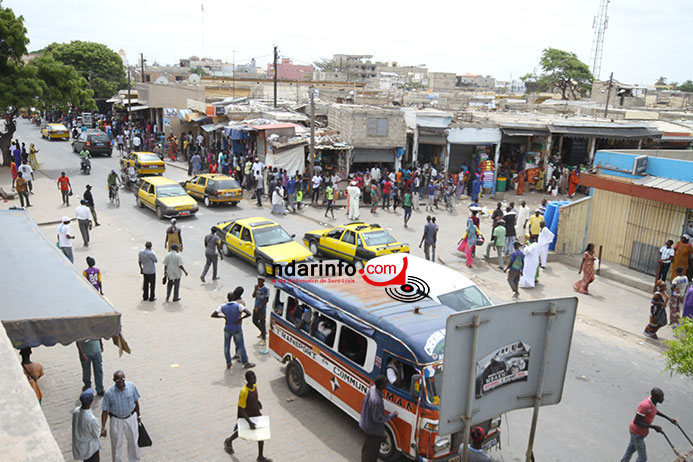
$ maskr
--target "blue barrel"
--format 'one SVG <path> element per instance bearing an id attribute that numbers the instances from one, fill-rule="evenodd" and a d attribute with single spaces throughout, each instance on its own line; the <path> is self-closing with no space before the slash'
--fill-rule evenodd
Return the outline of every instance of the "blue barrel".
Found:
<path id="1" fill-rule="evenodd" d="M 545 220 L 546 224 L 551 232 L 555 235 L 554 239 L 549 246 L 549 250 L 555 250 L 555 246 L 557 238 L 559 219 L 560 215 L 560 211 L 559 207 L 571 203 L 570 201 L 555 201 L 548 204 L 550 208 L 553 204 L 553 209 L 551 215 L 551 221 L 547 220 L 545 215 Z M 547 206 L 547 216 L 549 209 Z"/>

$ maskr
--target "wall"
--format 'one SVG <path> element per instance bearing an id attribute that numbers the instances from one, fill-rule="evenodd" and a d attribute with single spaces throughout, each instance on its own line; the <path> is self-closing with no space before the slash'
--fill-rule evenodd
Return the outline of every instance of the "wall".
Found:
<path id="1" fill-rule="evenodd" d="M 560 207 L 560 220 L 559 220 L 555 250 L 557 254 L 582 254 L 586 245 L 585 238 L 587 233 L 588 219 L 592 197 L 587 197 L 577 201 Z"/>
<path id="2" fill-rule="evenodd" d="M 205 101 L 205 87 L 200 85 L 196 86 L 178 85 L 144 84 L 139 83 L 137 87 L 140 103 L 155 108 L 172 108 L 183 109 L 187 108 L 187 100 L 190 99 L 201 101 Z"/>
<path id="3" fill-rule="evenodd" d="M 403 114 L 400 109 L 384 109 L 372 107 L 354 106 L 336 104 L 331 106 L 328 111 L 328 120 L 329 126 L 339 131 L 348 143 L 355 147 L 385 148 L 404 147 L 406 143 L 406 128 Z M 388 135 L 375 137 L 367 135 L 367 117 L 388 118 Z"/>
<path id="4" fill-rule="evenodd" d="M 456 76 L 454 73 L 433 72 L 429 72 L 428 76 L 429 82 L 429 88 L 436 90 L 455 90 Z"/>
<path id="5" fill-rule="evenodd" d="M 646 174 L 649 175 L 689 182 L 693 180 L 693 161 L 688 161 L 659 157 L 649 157 Z M 608 175 L 634 179 L 641 178 L 626 172 L 632 172 L 633 162 L 637 155 L 614 151 L 598 151 L 595 155 L 594 162 L 594 166 L 605 167 L 599 172 Z"/>

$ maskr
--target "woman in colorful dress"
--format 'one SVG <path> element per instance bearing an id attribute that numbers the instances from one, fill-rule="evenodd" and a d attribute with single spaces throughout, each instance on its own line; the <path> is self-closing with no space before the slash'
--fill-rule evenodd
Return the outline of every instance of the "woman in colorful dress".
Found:
<path id="1" fill-rule="evenodd" d="M 644 335 L 654 339 L 658 339 L 656 332 L 663 326 L 667 325 L 666 305 L 669 297 L 666 294 L 666 284 L 659 279 L 656 284 L 656 291 L 651 300 L 650 314 L 649 321 L 644 330 Z"/>
<path id="2" fill-rule="evenodd" d="M 594 280 L 594 263 L 595 259 L 594 252 L 594 243 L 589 243 L 584 251 L 581 265 L 578 274 L 582 273 L 583 277 L 574 284 L 574 290 L 583 294 L 588 294 L 588 287 Z"/>
<path id="3" fill-rule="evenodd" d="M 39 168 L 39 164 L 37 158 L 37 153 L 40 151 L 35 148 L 35 147 L 33 143 L 30 144 L 29 161 L 30 165 L 33 170 L 37 170 Z"/>
<path id="4" fill-rule="evenodd" d="M 172 245 L 175 244 L 178 246 L 178 251 L 181 252 L 183 251 L 182 236 L 181 230 L 176 224 L 176 219 L 172 218 L 170 222 L 171 226 L 167 228 L 166 235 L 165 245 L 170 253 L 172 249 Z"/>
<path id="5" fill-rule="evenodd" d="M 467 225 L 465 233 L 458 243 L 459 245 L 457 249 L 459 251 L 464 252 L 466 259 L 466 263 L 468 267 L 472 267 L 473 261 L 473 254 L 478 241 L 482 237 L 478 227 L 474 224 L 477 212 L 472 210 L 472 216 L 469 217 L 467 221 Z"/>
<path id="6" fill-rule="evenodd" d="M 370 195 L 372 204 L 370 210 L 371 213 L 376 213 L 378 207 L 379 197 L 378 188 L 377 184 L 375 180 L 371 180 L 370 191 Z"/>

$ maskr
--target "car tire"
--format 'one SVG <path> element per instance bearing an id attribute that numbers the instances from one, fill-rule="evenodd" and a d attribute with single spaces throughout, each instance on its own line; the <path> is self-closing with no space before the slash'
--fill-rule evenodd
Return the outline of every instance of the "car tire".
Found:
<path id="1" fill-rule="evenodd" d="M 256 259 L 256 269 L 259 275 L 264 276 L 267 274 L 265 261 L 261 258 Z"/>
<path id="2" fill-rule="evenodd" d="M 385 428 L 385 436 L 380 446 L 378 454 L 378 459 L 385 461 L 390 461 L 395 459 L 398 454 L 396 443 L 393 433 L 387 425 Z"/>
<path id="3" fill-rule="evenodd" d="M 287 365 L 285 373 L 286 381 L 287 385 L 291 392 L 298 396 L 304 396 L 310 391 L 310 387 L 306 382 L 304 372 L 299 362 L 295 360 L 291 360 Z"/>
<path id="4" fill-rule="evenodd" d="M 309 243 L 309 249 L 314 256 L 318 256 L 320 252 L 319 249 L 317 242 L 318 241 L 312 240 Z"/>
<path id="5" fill-rule="evenodd" d="M 229 258 L 233 256 L 233 254 L 230 249 L 228 245 L 224 244 L 222 248 L 222 252 L 225 257 L 229 257 Z"/>
<path id="6" fill-rule="evenodd" d="M 208 196 L 206 194 L 203 199 L 204 205 L 207 207 L 211 207 L 212 204 Z"/>
<path id="7" fill-rule="evenodd" d="M 157 206 L 156 208 L 156 212 L 157 216 L 159 219 L 163 219 L 164 218 L 163 211 L 162 212 L 161 207 Z"/>
<path id="8" fill-rule="evenodd" d="M 107 155 L 108 157 L 112 157 L 112 151 L 110 152 L 108 152 Z"/>
<path id="9" fill-rule="evenodd" d="M 137 204 L 139 208 L 144 208 L 144 203 L 140 200 L 142 199 L 137 198 Z"/>

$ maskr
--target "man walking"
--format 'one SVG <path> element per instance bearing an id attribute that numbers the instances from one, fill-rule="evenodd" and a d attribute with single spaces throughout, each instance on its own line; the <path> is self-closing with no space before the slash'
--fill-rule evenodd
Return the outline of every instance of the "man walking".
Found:
<path id="1" fill-rule="evenodd" d="M 102 403 L 101 428 L 101 437 L 107 437 L 106 423 L 110 415 L 111 419 L 109 427 L 112 458 L 112 462 L 122 462 L 122 448 L 123 440 L 127 441 L 128 462 L 140 462 L 139 448 L 137 443 L 139 435 L 138 424 L 141 420 L 139 402 L 140 396 L 136 387 L 132 382 L 126 382 L 124 372 L 119 370 L 114 373 L 113 379 L 115 383 L 106 390 Z"/>
<path id="2" fill-rule="evenodd" d="M 91 212 L 92 217 L 94 222 L 94 226 L 101 226 L 98 222 L 97 215 L 95 210 L 94 199 L 91 191 L 93 187 L 88 183 L 85 188 L 85 192 L 83 194 L 83 200 L 85 200 L 87 206 Z"/>
<path id="3" fill-rule="evenodd" d="M 205 253 L 206 262 L 200 277 L 201 281 L 205 283 L 205 277 L 211 265 L 213 268 L 213 280 L 217 280 L 220 278 L 217 276 L 218 260 L 220 257 L 223 261 L 222 248 L 222 244 L 220 239 L 216 233 L 214 227 L 212 227 L 209 234 L 204 237 Z"/>
<path id="4" fill-rule="evenodd" d="M 180 280 L 183 272 L 187 276 L 189 276 L 183 265 L 182 257 L 178 251 L 178 245 L 176 244 L 171 245 L 171 251 L 166 256 L 163 262 L 164 266 L 164 278 L 167 282 L 167 287 L 166 302 L 168 302 L 173 288 L 173 302 L 176 302 L 180 300 L 179 294 Z"/>
<path id="5" fill-rule="evenodd" d="M 25 200 L 27 208 L 31 206 L 29 200 L 28 183 L 24 178 L 22 173 L 18 171 L 17 176 L 15 183 L 15 187 L 20 199 L 21 207 L 25 207 Z"/>
<path id="6" fill-rule="evenodd" d="M 94 396 L 93 390 L 87 389 L 81 393 L 79 398 L 81 405 L 75 408 L 72 413 L 72 447 L 73 459 L 88 462 L 99 462 L 100 458 L 99 453 L 101 446 L 99 439 L 101 432 L 101 427 L 97 417 L 92 413 L 91 406 Z"/>
<path id="7" fill-rule="evenodd" d="M 534 215 L 529 218 L 529 230 L 530 238 L 534 237 L 536 239 L 541 231 L 540 223 L 544 222 L 544 218 L 541 214 L 540 210 L 536 210 Z"/>
<path id="8" fill-rule="evenodd" d="M 66 175 L 64 171 L 60 173 L 62 174 L 57 181 L 58 188 L 61 193 L 63 206 L 69 206 L 69 197 L 72 193 L 72 189 L 69 178 Z"/>
<path id="9" fill-rule="evenodd" d="M 538 239 L 540 263 L 542 269 L 546 267 L 549 248 L 550 244 L 553 242 L 555 235 L 554 233 L 550 231 L 548 227 L 546 227 L 545 222 L 541 222 L 540 227 L 541 231 L 540 231 Z"/>
<path id="10" fill-rule="evenodd" d="M 33 188 L 34 172 L 32 168 L 26 160 L 21 162 L 23 163 L 18 168 L 18 173 L 26 180 L 28 187 L 29 192 L 33 195 Z"/>
<path id="11" fill-rule="evenodd" d="M 152 243 L 148 240 L 145 244 L 145 248 L 139 252 L 138 259 L 138 263 L 140 268 L 140 272 L 143 276 L 143 299 L 144 301 L 148 300 L 152 302 L 156 300 L 155 296 L 156 276 L 156 264 L 158 261 L 156 256 L 152 249 Z"/>
<path id="12" fill-rule="evenodd" d="M 61 224 L 59 227 L 57 237 L 59 247 L 65 256 L 74 264 L 74 260 L 71 240 L 76 238 L 72 235 L 72 230 L 69 224 L 71 220 L 68 216 L 63 216 L 61 220 Z"/>
<path id="13" fill-rule="evenodd" d="M 328 182 L 325 190 L 327 203 L 326 207 L 326 211 L 324 216 L 327 217 L 328 213 L 331 213 L 333 219 L 335 218 L 333 205 L 334 201 L 334 187 L 331 182 Z"/>
<path id="14" fill-rule="evenodd" d="M 262 405 L 259 398 L 256 381 L 256 374 L 252 371 L 247 371 L 245 374 L 246 383 L 243 387 L 240 392 L 238 403 L 238 410 L 237 415 L 238 419 L 245 419 L 251 429 L 255 429 L 256 425 L 250 418 L 261 416 Z M 226 452 L 230 454 L 234 453 L 232 445 L 233 441 L 238 437 L 238 426 L 236 423 L 232 435 L 224 441 L 224 447 Z M 256 461 L 261 462 L 272 462 L 272 459 L 266 458 L 263 453 L 264 447 L 264 441 L 258 441 L 258 456 Z"/>
<path id="15" fill-rule="evenodd" d="M 519 297 L 519 281 L 523 271 L 524 263 L 524 255 L 520 248 L 521 244 L 516 240 L 513 245 L 515 250 L 510 255 L 510 259 L 508 264 L 504 271 L 504 272 L 508 272 L 508 282 L 513 292 L 513 298 Z"/>
<path id="16" fill-rule="evenodd" d="M 435 248 L 437 239 L 437 235 L 438 227 L 432 219 L 430 215 L 426 217 L 427 222 L 424 228 L 423 234 L 419 246 L 420 249 L 423 243 L 424 245 L 424 252 L 426 260 L 434 261 L 435 257 Z M 433 259 L 430 258 L 430 252 L 433 248 Z"/>
<path id="17" fill-rule="evenodd" d="M 526 205 L 526 201 L 522 200 L 517 216 L 517 220 L 516 225 L 517 230 L 516 235 L 521 235 L 521 241 L 524 241 L 525 230 L 530 216 L 530 208 Z"/>
<path id="18" fill-rule="evenodd" d="M 639 404 L 634 418 L 629 425 L 630 440 L 621 462 L 629 462 L 636 451 L 638 453 L 637 462 L 647 462 L 647 457 L 645 439 L 647 436 L 650 428 L 659 433 L 663 433 L 661 427 L 657 425 L 652 425 L 655 416 L 660 416 L 668 420 L 674 425 L 678 424 L 676 420 L 665 415 L 657 410 L 656 406 L 664 401 L 664 392 L 660 389 L 656 387 L 651 390 L 650 396 L 646 398 Z"/>
<path id="19" fill-rule="evenodd" d="M 92 339 L 88 339 L 76 342 L 82 368 L 83 391 L 91 389 L 91 373 L 93 368 L 95 388 L 98 395 L 103 397 L 104 393 L 103 378 L 102 360 L 103 344 L 100 338 L 98 340 Z"/>
<path id="20" fill-rule="evenodd" d="M 288 207 L 292 213 L 296 213 L 296 207 L 295 203 L 296 199 L 296 180 L 293 174 L 287 182 L 286 187 L 286 192 L 288 200 Z"/>
<path id="21" fill-rule="evenodd" d="M 86 205 L 86 200 L 82 199 L 79 206 L 75 210 L 76 218 L 78 222 L 79 228 L 83 241 L 83 246 L 88 247 L 89 246 L 90 238 L 89 232 L 92 227 L 92 217 L 90 209 Z"/>
<path id="22" fill-rule="evenodd" d="M 352 181 L 347 188 L 348 202 L 348 219 L 353 220 L 358 220 L 360 212 L 359 205 L 360 200 L 361 192 L 355 181 Z"/>
<path id="23" fill-rule="evenodd" d="M 88 256 L 86 260 L 88 268 L 83 271 L 83 275 L 96 290 L 102 295 L 103 295 L 101 275 L 100 269 L 95 266 L 95 258 Z"/>
<path id="24" fill-rule="evenodd" d="M 385 424 L 397 416 L 397 412 L 387 415 L 385 412 L 382 394 L 385 389 L 388 381 L 384 375 L 378 375 L 363 400 L 361 412 L 359 426 L 365 434 L 365 438 L 361 452 L 361 462 L 377 462 L 380 446 L 385 436 Z"/>
<path id="25" fill-rule="evenodd" d="M 504 250 L 506 246 L 506 235 L 507 229 L 504 221 L 502 218 L 497 222 L 497 226 L 493 229 L 492 236 L 492 241 L 494 245 L 495 249 L 497 253 L 498 264 L 498 268 L 502 270 L 504 269 Z M 487 258 L 490 258 L 490 249 L 491 245 L 487 249 Z"/>
<path id="26" fill-rule="evenodd" d="M 265 284 L 265 277 L 259 276 L 252 295 L 255 299 L 254 308 L 252 319 L 253 324 L 259 329 L 260 334 L 258 335 L 261 339 L 260 346 L 266 346 L 266 308 L 269 298 L 269 289 Z"/>
<path id="27" fill-rule="evenodd" d="M 245 307 L 241 299 L 244 289 L 239 286 L 234 291 L 227 294 L 227 303 L 221 306 L 211 314 L 212 318 L 225 318 L 224 337 L 224 353 L 226 361 L 226 369 L 232 368 L 232 358 L 230 354 L 230 345 L 231 339 L 233 339 L 236 351 L 245 369 L 251 368 L 256 365 L 249 362 L 244 344 L 242 325 L 242 320 L 252 315 Z"/>

